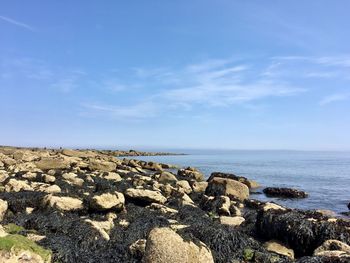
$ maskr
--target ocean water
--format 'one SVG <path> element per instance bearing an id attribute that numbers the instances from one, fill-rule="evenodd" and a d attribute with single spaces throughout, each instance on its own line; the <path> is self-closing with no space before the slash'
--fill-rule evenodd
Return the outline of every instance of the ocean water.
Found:
<path id="1" fill-rule="evenodd" d="M 269 198 L 262 194 L 252 194 L 251 198 L 262 200 L 271 200 L 283 205 L 294 208 L 307 209 L 324 209 L 331 210 L 337 213 L 348 211 L 347 205 L 350 201 L 350 152 L 327 152 L 305 151 L 252 151 L 248 150 L 240 151 L 189 151 L 183 150 L 182 152 L 189 155 L 167 156 L 151 156 L 137 157 L 137 159 L 148 161 L 153 161 L 178 165 L 182 167 L 192 166 L 198 168 L 207 177 L 214 171 L 233 173 L 237 175 L 246 177 L 257 181 L 262 187 L 256 190 L 262 192 L 263 187 L 290 187 L 299 189 L 305 191 L 309 194 L 309 198 L 291 200 L 275 198 Z"/>

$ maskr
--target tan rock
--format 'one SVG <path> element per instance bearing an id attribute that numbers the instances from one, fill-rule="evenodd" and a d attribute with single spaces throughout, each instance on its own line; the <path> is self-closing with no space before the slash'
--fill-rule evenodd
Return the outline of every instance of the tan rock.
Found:
<path id="1" fill-rule="evenodd" d="M 350 246 L 338 240 L 326 240 L 323 244 L 316 249 L 315 248 L 314 255 L 316 256 L 320 256 L 323 252 L 328 251 L 341 251 L 348 254 L 350 257 Z"/>
<path id="2" fill-rule="evenodd" d="M 185 180 L 181 180 L 176 182 L 176 185 L 180 191 L 186 193 L 186 194 L 190 194 L 192 191 L 192 189 L 189 183 L 187 183 L 189 182 Z"/>
<path id="3" fill-rule="evenodd" d="M 110 172 L 115 170 L 116 168 L 116 163 L 108 161 L 104 161 L 92 159 L 91 158 L 88 168 L 93 171 L 96 170 L 107 172 Z"/>
<path id="4" fill-rule="evenodd" d="M 2 221 L 5 215 L 8 208 L 8 204 L 7 201 L 0 199 L 0 221 Z"/>
<path id="5" fill-rule="evenodd" d="M 215 195 L 213 196 L 221 195 L 225 195 L 231 198 L 232 199 L 237 199 L 241 201 L 246 200 L 249 196 L 249 188 L 244 184 L 240 182 L 236 181 L 232 179 L 222 178 L 218 177 L 214 177 L 209 183 L 205 193 L 208 195 Z"/>
<path id="6" fill-rule="evenodd" d="M 147 239 L 145 253 L 143 259 L 143 263 L 169 263 L 167 262 L 176 263 L 213 263 L 214 261 L 210 250 L 201 242 L 198 246 L 190 241 L 188 242 L 184 241 L 178 234 L 169 228 L 154 228 L 149 234 Z"/>
<path id="7" fill-rule="evenodd" d="M 117 210 L 122 210 L 124 206 L 125 202 L 125 199 L 123 194 L 118 192 L 113 192 L 115 193 L 104 193 L 96 195 L 93 196 L 90 202 L 90 206 L 94 209 L 99 211 L 103 211 L 112 209 Z"/>
<path id="8" fill-rule="evenodd" d="M 269 209 L 276 210 L 285 210 L 287 209 L 283 207 L 274 203 L 267 202 L 263 207 L 263 210 L 266 211 L 271 210 Z"/>
<path id="9" fill-rule="evenodd" d="M 76 198 L 63 196 L 55 196 L 50 194 L 44 197 L 43 202 L 44 206 L 52 207 L 53 208 L 63 212 L 70 211 L 74 211 L 81 210 L 84 208 L 83 203 L 81 200 Z"/>
<path id="10" fill-rule="evenodd" d="M 175 175 L 170 172 L 166 171 L 162 172 L 159 176 L 158 181 L 161 183 L 176 183 L 177 181 L 177 179 Z"/>
<path id="11" fill-rule="evenodd" d="M 238 226 L 242 224 L 245 220 L 243 217 L 237 216 L 232 217 L 228 216 L 220 216 L 219 220 L 221 224 L 233 226 Z"/>
<path id="12" fill-rule="evenodd" d="M 113 172 L 108 172 L 107 175 L 104 175 L 104 179 L 111 180 L 111 181 L 118 182 L 122 180 L 121 176 L 117 173 Z"/>
<path id="13" fill-rule="evenodd" d="M 84 180 L 78 177 L 77 174 L 71 172 L 69 173 L 64 173 L 62 176 L 69 184 L 78 186 L 82 186 L 84 184 Z"/>
<path id="14" fill-rule="evenodd" d="M 125 191 L 125 196 L 136 201 L 152 203 L 154 202 L 156 203 L 160 203 L 162 204 L 166 202 L 167 200 L 160 192 L 151 190 L 141 189 L 130 188 Z"/>
<path id="15" fill-rule="evenodd" d="M 43 157 L 40 160 L 35 162 L 36 167 L 42 170 L 59 169 L 65 169 L 70 167 L 70 163 L 68 162 L 63 158 L 62 158 Z"/>
<path id="16" fill-rule="evenodd" d="M 281 243 L 277 241 L 273 240 L 271 240 L 269 241 L 264 243 L 265 248 L 269 251 L 272 252 L 289 257 L 289 258 L 294 259 L 294 253 L 293 249 L 291 249 L 287 247 Z"/>
<path id="17" fill-rule="evenodd" d="M 24 180 L 10 179 L 6 185 L 5 187 L 5 191 L 8 192 L 17 192 L 25 190 L 30 191 L 34 190 L 33 189 L 29 184 L 28 181 Z"/>
<path id="18" fill-rule="evenodd" d="M 199 193 L 203 193 L 205 192 L 208 185 L 208 182 L 195 182 L 192 184 L 192 188 L 194 192 Z"/>

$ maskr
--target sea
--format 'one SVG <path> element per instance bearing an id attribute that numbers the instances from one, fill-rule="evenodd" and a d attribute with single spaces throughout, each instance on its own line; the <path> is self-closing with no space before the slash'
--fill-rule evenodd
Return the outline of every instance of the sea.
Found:
<path id="1" fill-rule="evenodd" d="M 302 209 L 314 209 L 331 210 L 338 214 L 348 211 L 347 205 L 350 201 L 350 152 L 312 151 L 248 150 L 236 150 L 232 151 L 222 150 L 180 150 L 187 155 L 149 156 L 134 157 L 137 159 L 148 161 L 152 161 L 177 165 L 181 167 L 196 167 L 208 178 L 212 172 L 222 172 L 233 173 L 239 176 L 243 176 L 256 181 L 262 186 L 254 190 L 256 194 L 251 194 L 250 198 L 265 201 L 273 201 L 277 203 L 288 207 Z M 292 199 L 270 198 L 264 195 L 261 190 L 266 187 L 287 187 L 299 189 L 307 192 L 309 197 L 302 199 Z"/>

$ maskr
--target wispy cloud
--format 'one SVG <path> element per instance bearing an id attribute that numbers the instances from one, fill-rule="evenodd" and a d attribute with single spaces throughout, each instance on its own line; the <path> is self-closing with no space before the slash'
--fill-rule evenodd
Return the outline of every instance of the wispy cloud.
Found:
<path id="1" fill-rule="evenodd" d="M 27 24 L 23 23 L 11 18 L 4 16 L 0 15 L 0 19 L 6 22 L 19 27 L 29 30 L 33 32 L 37 31 L 31 26 Z"/>
<path id="2" fill-rule="evenodd" d="M 337 94 L 333 94 L 325 97 L 318 103 L 322 106 L 332 103 L 342 101 L 350 100 L 350 93 L 339 93 Z"/>

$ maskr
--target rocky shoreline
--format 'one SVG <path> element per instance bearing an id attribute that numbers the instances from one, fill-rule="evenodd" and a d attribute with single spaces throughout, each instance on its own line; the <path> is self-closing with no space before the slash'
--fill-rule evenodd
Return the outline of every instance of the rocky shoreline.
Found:
<path id="1" fill-rule="evenodd" d="M 350 220 L 333 216 L 321 211 L 305 211 L 287 208 L 271 202 L 262 202 L 250 198 L 250 194 L 258 184 L 246 178 L 220 172 L 214 173 L 205 182 L 203 173 L 192 167 L 178 169 L 171 165 L 115 157 L 122 156 L 159 155 L 163 153 L 149 153 L 133 151 L 109 151 L 0 147 L 0 262 L 114 262 L 175 263 L 218 262 L 223 263 L 256 262 L 311 263 L 350 262 Z M 269 188 L 265 194 L 290 198 L 305 198 L 307 194 L 298 190 Z"/>

